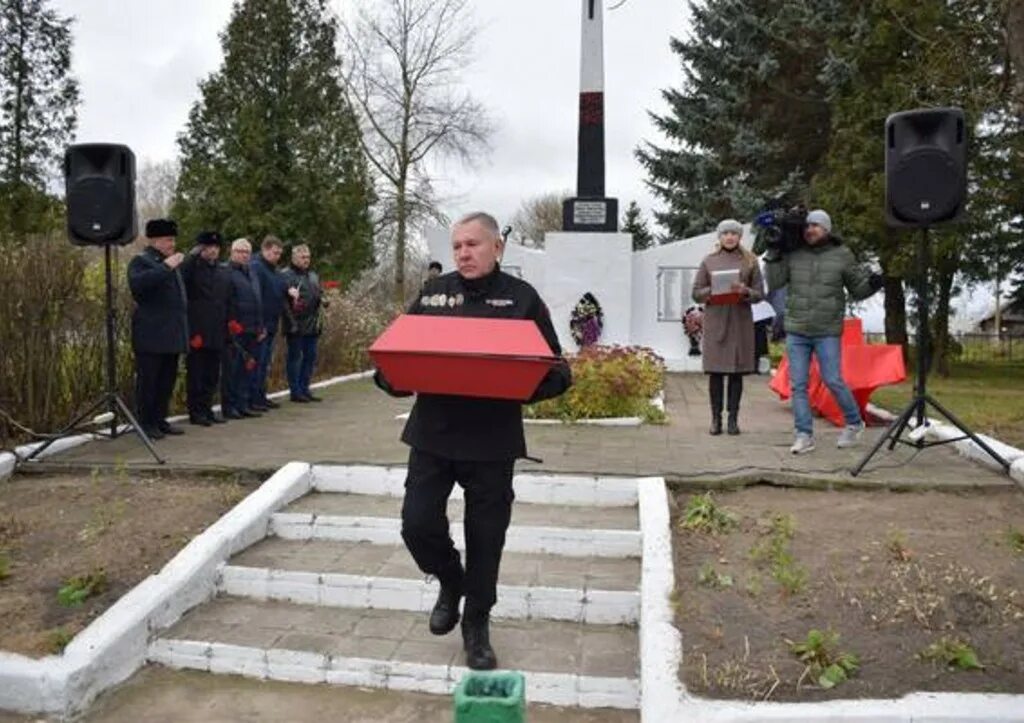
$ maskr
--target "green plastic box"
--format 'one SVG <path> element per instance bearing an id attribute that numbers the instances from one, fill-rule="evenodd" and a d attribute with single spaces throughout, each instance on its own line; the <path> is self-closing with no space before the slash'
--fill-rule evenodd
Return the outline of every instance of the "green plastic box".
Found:
<path id="1" fill-rule="evenodd" d="M 454 723 L 526 723 L 525 685 L 525 679 L 522 673 L 510 671 L 482 672 L 472 671 L 463 676 L 454 692 Z"/>

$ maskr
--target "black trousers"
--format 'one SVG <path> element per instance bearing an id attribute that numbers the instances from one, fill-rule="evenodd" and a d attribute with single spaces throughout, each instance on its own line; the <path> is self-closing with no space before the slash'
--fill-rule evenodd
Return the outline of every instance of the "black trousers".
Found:
<path id="1" fill-rule="evenodd" d="M 418 566 L 424 573 L 436 576 L 444 585 L 461 586 L 466 598 L 465 615 L 471 619 L 486 616 L 496 601 L 496 588 L 500 563 L 514 495 L 512 484 L 514 460 L 480 462 L 456 461 L 435 456 L 413 448 L 410 452 L 402 514 L 402 537 Z M 465 500 L 464 521 L 466 541 L 466 562 L 464 571 L 450 535 L 446 504 L 456 481 L 463 488 Z"/>
<path id="2" fill-rule="evenodd" d="M 720 415 L 723 409 L 724 383 L 725 377 L 729 378 L 728 389 L 727 411 L 734 414 L 738 412 L 743 390 L 743 375 L 738 373 L 733 374 L 715 373 L 709 373 L 709 393 L 711 406 L 713 414 Z"/>
<path id="3" fill-rule="evenodd" d="M 163 422 L 168 415 L 169 405 L 177 377 L 179 354 L 159 354 L 136 352 L 136 401 L 138 420 L 142 426 L 154 427 Z"/>
<path id="4" fill-rule="evenodd" d="M 187 391 L 187 405 L 190 416 L 199 417 L 212 416 L 212 404 L 214 395 L 218 388 L 221 373 L 222 351 L 207 349 L 194 349 L 189 352 L 186 361 Z"/>

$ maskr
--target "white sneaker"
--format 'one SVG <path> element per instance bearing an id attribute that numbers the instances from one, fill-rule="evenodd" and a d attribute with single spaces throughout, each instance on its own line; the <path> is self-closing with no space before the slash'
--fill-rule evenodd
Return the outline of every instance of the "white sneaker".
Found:
<path id="1" fill-rule="evenodd" d="M 791 453 L 796 455 L 808 453 L 815 449 L 815 445 L 814 438 L 810 435 L 802 433 L 797 433 L 794 443 L 790 449 Z"/>
<path id="2" fill-rule="evenodd" d="M 855 425 L 848 425 L 844 427 L 839 436 L 837 443 L 837 448 L 848 448 L 858 446 L 865 426 L 863 422 Z"/>

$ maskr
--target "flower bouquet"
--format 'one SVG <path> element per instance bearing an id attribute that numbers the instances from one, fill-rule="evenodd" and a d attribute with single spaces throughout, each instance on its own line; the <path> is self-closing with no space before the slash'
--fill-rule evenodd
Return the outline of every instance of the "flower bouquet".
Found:
<path id="1" fill-rule="evenodd" d="M 699 306 L 691 306 L 686 311 L 683 316 L 682 322 L 684 327 L 684 332 L 688 338 L 690 343 L 690 348 L 688 354 L 691 356 L 701 356 L 700 343 L 702 338 L 703 328 L 703 318 L 704 314 L 703 307 Z"/>

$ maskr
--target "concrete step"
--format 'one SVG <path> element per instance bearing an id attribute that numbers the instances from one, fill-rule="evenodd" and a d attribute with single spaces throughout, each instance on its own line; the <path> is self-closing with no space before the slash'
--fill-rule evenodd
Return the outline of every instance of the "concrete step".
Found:
<path id="1" fill-rule="evenodd" d="M 193 669 L 274 680 L 359 686 L 449 694 L 466 671 L 459 632 L 440 637 L 429 634 L 425 614 L 399 611 L 335 608 L 270 601 L 253 601 L 223 595 L 195 609 L 150 645 L 148 660 L 175 668 Z M 491 625 L 491 639 L 502 668 L 522 671 L 526 675 L 528 699 L 534 702 L 586 707 L 638 708 L 639 696 L 637 630 L 633 627 L 545 621 L 494 621 Z"/>
<path id="2" fill-rule="evenodd" d="M 510 552 L 551 554 L 590 557 L 639 557 L 641 546 L 636 509 L 632 507 L 593 508 L 526 503 L 514 506 L 512 523 L 506 535 L 505 549 Z M 401 545 L 400 499 L 383 495 L 312 493 L 297 500 L 283 511 L 273 514 L 270 520 L 270 534 L 287 540 L 326 540 L 373 543 L 383 545 Z M 461 521 L 462 501 L 452 500 L 450 504 L 451 534 L 457 546 L 464 550 L 464 529 Z"/>
<path id="3" fill-rule="evenodd" d="M 519 526 L 628 530 L 639 530 L 638 512 L 636 506 L 604 507 L 589 507 L 527 503 L 516 500 L 512 509 L 512 524 Z M 321 515 L 360 517 L 399 518 L 401 513 L 402 499 L 394 497 L 362 494 L 338 493 L 318 493 L 314 492 L 297 500 L 282 511 L 286 513 L 309 513 Z M 447 515 L 451 521 L 463 520 L 464 501 L 453 496 L 449 502 Z"/>
<path id="4" fill-rule="evenodd" d="M 644 482 L 642 478 L 609 477 L 584 475 L 528 473 L 515 474 L 513 483 L 517 501 L 521 503 L 592 507 L 635 507 L 638 499 L 638 484 Z M 321 492 L 335 492 L 402 497 L 407 471 L 405 467 L 384 467 L 364 465 L 314 465 L 312 469 L 313 488 Z M 463 489 L 457 485 L 453 489 L 452 498 L 462 499 Z"/>
<path id="5" fill-rule="evenodd" d="M 261 599 L 272 599 L 320 605 L 426 611 L 433 606 L 437 593 L 437 582 L 427 581 L 403 546 L 319 540 L 295 541 L 269 537 L 235 556 L 221 572 L 218 588 L 224 593 Z M 635 623 L 639 617 L 640 560 L 593 557 L 565 557 L 540 554 L 504 553 L 502 560 L 495 617 L 515 619 L 548 619 L 612 624 Z"/>

